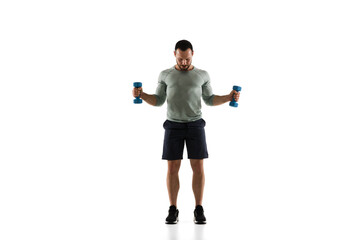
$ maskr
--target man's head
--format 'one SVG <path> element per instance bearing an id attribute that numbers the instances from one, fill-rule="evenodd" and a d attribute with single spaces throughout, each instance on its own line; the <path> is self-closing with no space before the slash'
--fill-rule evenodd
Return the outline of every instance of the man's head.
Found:
<path id="1" fill-rule="evenodd" d="M 188 41 L 186 40 L 182 40 L 178 42 L 177 42 L 175 46 L 174 56 L 176 57 L 176 61 L 178 68 L 182 71 L 187 71 L 191 65 L 192 62 L 193 50 L 192 44 Z"/>

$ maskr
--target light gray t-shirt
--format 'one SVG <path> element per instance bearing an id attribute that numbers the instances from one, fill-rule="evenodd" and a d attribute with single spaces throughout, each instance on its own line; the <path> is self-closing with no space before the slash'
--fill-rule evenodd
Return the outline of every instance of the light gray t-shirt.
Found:
<path id="1" fill-rule="evenodd" d="M 179 71 L 174 66 L 161 72 L 159 76 L 157 89 L 155 94 L 156 100 L 156 106 L 162 106 L 167 98 L 167 119 L 171 121 L 180 122 L 189 122 L 198 120 L 202 118 L 201 107 L 201 97 L 207 105 L 213 105 L 213 101 L 214 95 L 212 91 L 209 74 L 204 70 L 199 69 L 195 67 L 189 71 Z"/>

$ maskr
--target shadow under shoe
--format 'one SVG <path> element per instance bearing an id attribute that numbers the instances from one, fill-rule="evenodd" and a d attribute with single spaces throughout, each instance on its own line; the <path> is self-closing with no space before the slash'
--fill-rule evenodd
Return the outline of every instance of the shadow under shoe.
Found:
<path id="1" fill-rule="evenodd" d="M 178 219 L 179 211 L 176 207 L 175 205 L 171 205 L 169 208 L 169 213 L 166 219 L 165 223 L 168 224 L 175 224 L 179 221 Z"/>
<path id="2" fill-rule="evenodd" d="M 194 223 L 197 224 L 206 224 L 206 217 L 204 215 L 204 211 L 202 206 L 201 205 L 197 205 L 194 211 Z"/>

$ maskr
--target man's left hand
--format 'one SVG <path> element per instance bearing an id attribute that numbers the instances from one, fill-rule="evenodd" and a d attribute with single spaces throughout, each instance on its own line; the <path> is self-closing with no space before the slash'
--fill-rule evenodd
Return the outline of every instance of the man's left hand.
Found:
<path id="1" fill-rule="evenodd" d="M 234 98 L 236 102 L 238 102 L 240 95 L 240 91 L 238 92 L 234 90 L 233 89 L 229 95 L 229 101 L 232 101 L 233 99 Z"/>

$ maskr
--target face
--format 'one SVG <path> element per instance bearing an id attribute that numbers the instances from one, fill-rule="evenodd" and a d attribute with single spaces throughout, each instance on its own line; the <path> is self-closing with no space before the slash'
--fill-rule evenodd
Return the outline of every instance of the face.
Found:
<path id="1" fill-rule="evenodd" d="M 181 71 L 187 71 L 189 68 L 191 66 L 193 53 L 189 47 L 186 51 L 181 51 L 183 50 L 177 49 L 178 50 L 174 51 L 174 54 L 176 58 L 176 62 L 178 67 Z"/>

